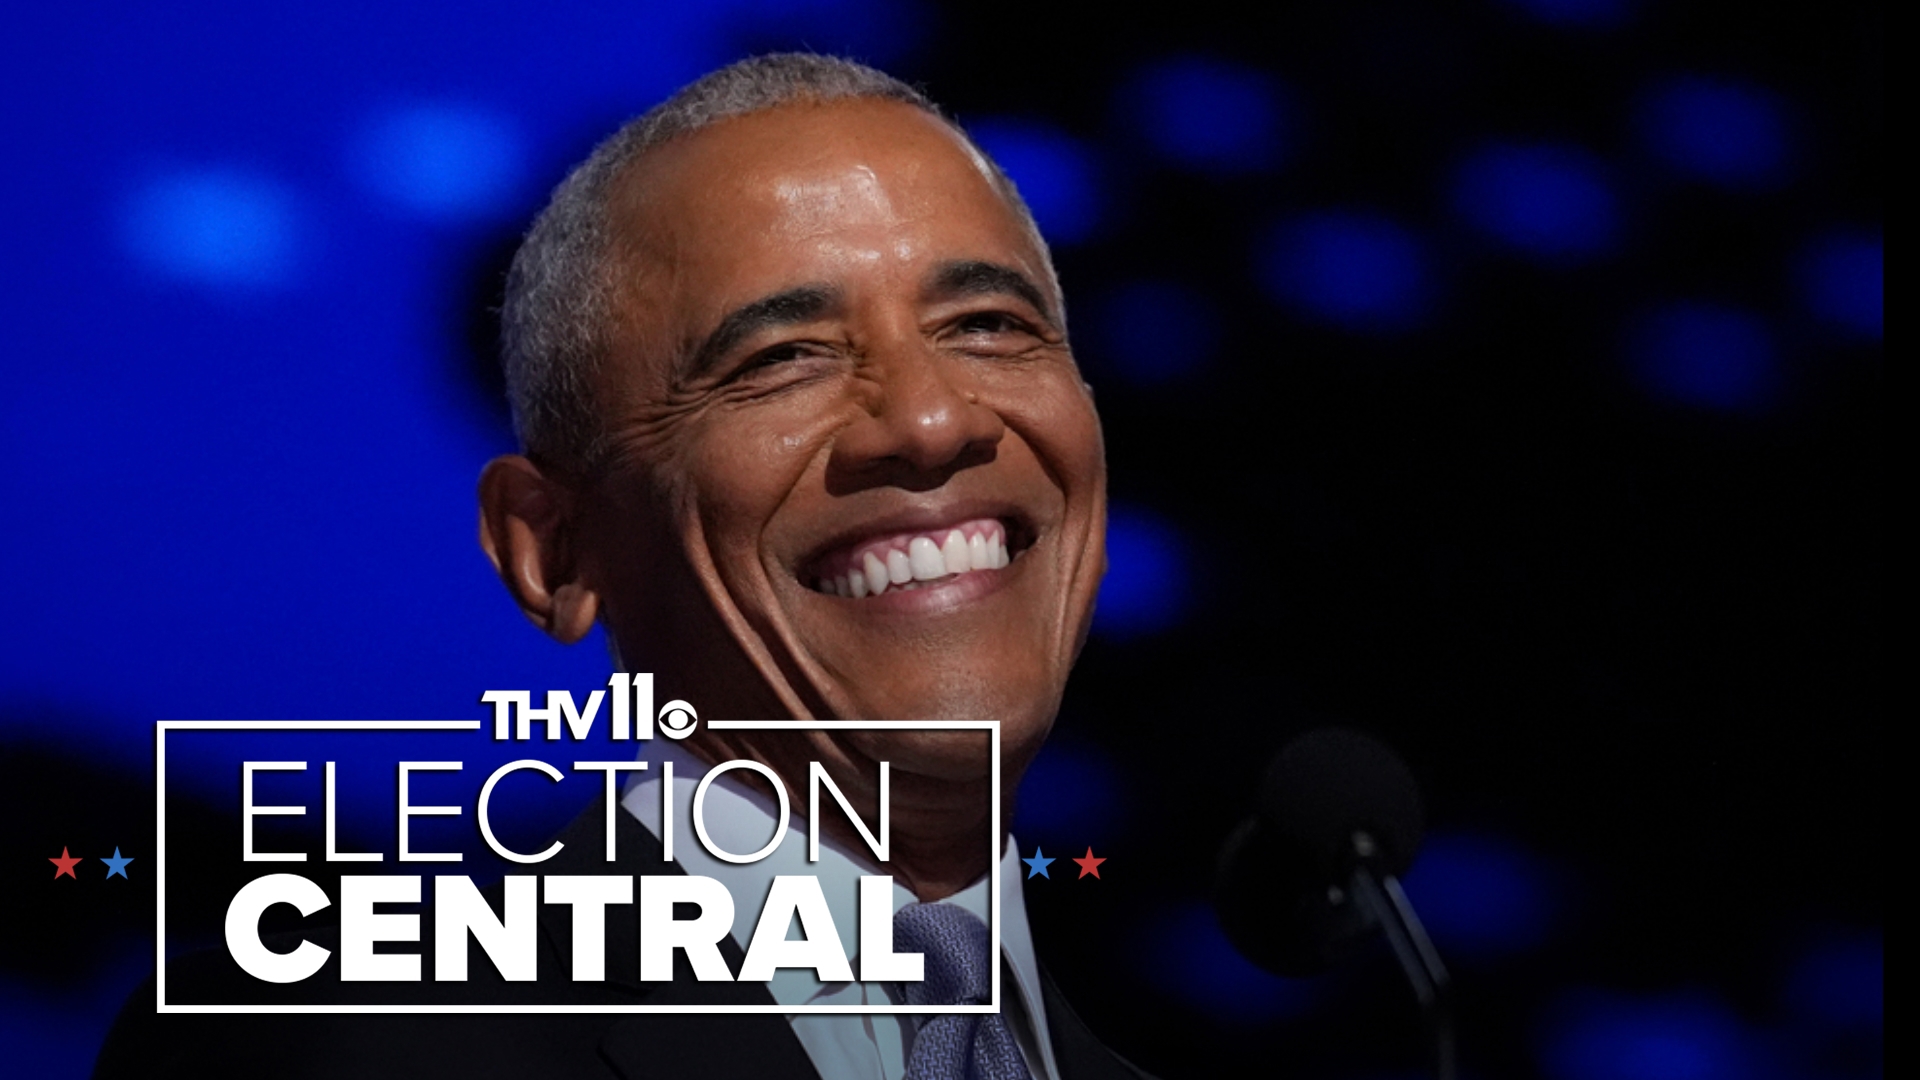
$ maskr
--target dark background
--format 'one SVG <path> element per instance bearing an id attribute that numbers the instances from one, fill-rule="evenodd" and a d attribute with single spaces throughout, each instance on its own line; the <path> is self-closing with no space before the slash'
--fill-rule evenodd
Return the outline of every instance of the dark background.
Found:
<path id="1" fill-rule="evenodd" d="M 472 542 L 477 466 L 510 445 L 491 352 L 500 271 L 545 191 L 611 127 L 717 63 L 773 47 L 847 51 L 925 85 L 1010 169 L 1055 245 L 1077 348 L 1107 423 L 1114 508 L 1112 577 L 1054 741 L 1025 784 L 1016 835 L 1062 860 L 1027 890 L 1040 949 L 1081 1013 L 1113 1046 L 1169 1080 L 1254 1071 L 1320 1077 L 1418 1075 L 1415 1013 L 1383 956 L 1310 981 L 1270 977 L 1232 955 L 1206 907 L 1213 856 L 1271 751 L 1324 722 L 1360 725 L 1397 746 L 1425 785 L 1431 834 L 1408 884 L 1459 979 L 1467 1075 L 1591 1080 L 1882 1074 L 1881 470 L 1883 20 L 1879 7 L 1567 0 L 1289 5 L 1256 17 L 1201 2 L 1137 17 L 1014 4 L 732 3 L 688 11 L 653 5 L 366 4 L 272 11 L 253 5 L 44 7 L 11 15 L 1 52 L 10 229 L 0 489 L 15 611 L 0 658 L 0 803 L 9 930 L 0 943 L 0 1044 L 22 1076 L 83 1075 L 119 999 L 151 969 L 152 721 L 164 718 L 472 718 L 486 687 L 596 687 L 607 666 L 599 644 L 561 651 L 523 625 Z M 219 832 L 238 785 L 229 769 L 179 762 L 169 828 Z M 522 827 L 563 823 L 594 791 L 557 784 Z M 1064 861 L 1089 846 L 1108 859 L 1097 882 Z M 371 808 L 347 811 L 350 836 L 391 828 Z M 61 848 L 85 857 L 77 880 L 49 878 Z M 98 859 L 117 847 L 136 861 L 109 882 Z M 378 758 L 441 756 L 398 741 Z"/>

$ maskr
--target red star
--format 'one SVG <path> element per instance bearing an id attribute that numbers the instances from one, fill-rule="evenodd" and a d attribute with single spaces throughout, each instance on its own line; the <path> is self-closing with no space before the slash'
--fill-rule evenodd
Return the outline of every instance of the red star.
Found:
<path id="1" fill-rule="evenodd" d="M 57 866 L 55 879 L 63 875 L 77 880 L 77 876 L 74 872 L 74 867 L 83 860 L 79 857 L 71 856 L 67 848 L 63 846 L 62 856 L 58 858 L 52 858 L 48 860 Z"/>
<path id="2" fill-rule="evenodd" d="M 1089 845 L 1085 856 L 1072 859 L 1080 868 L 1079 879 L 1091 875 L 1097 879 L 1101 877 L 1098 866 L 1108 860 L 1103 857 L 1095 857 Z"/>

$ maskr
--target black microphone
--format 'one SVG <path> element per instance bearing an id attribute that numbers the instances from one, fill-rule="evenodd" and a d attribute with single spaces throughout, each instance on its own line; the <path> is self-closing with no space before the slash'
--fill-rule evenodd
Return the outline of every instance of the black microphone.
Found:
<path id="1" fill-rule="evenodd" d="M 1336 964 L 1377 931 L 1385 935 L 1422 1008 L 1433 1037 L 1436 1071 L 1441 1080 L 1453 1080 L 1454 1065 L 1449 976 L 1397 880 L 1411 864 L 1425 830 L 1419 788 L 1407 766 L 1382 742 L 1350 729 L 1324 728 L 1291 740 L 1270 764 L 1261 786 L 1255 812 L 1228 837 L 1219 860 L 1215 905 L 1223 928 L 1237 950 L 1263 968 L 1288 977 L 1314 974 Z"/>

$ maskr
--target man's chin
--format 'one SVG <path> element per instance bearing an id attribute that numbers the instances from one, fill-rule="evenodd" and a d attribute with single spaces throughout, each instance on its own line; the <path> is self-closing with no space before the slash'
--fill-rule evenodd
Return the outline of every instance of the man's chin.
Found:
<path id="1" fill-rule="evenodd" d="M 866 758 L 891 762 L 892 769 L 954 783 L 985 782 L 992 776 L 992 746 L 988 732 L 977 730 L 932 730 L 912 728 L 914 721 L 953 720 L 999 720 L 1002 783 L 1016 780 L 1048 734 L 1053 719 L 1051 703 L 1042 713 L 1033 709 L 1037 702 L 1027 702 L 1028 709 L 1018 711 L 985 707 L 987 703 L 975 701 L 951 705 L 951 710 L 920 717 L 889 717 L 899 728 L 844 732 L 847 745 Z"/>

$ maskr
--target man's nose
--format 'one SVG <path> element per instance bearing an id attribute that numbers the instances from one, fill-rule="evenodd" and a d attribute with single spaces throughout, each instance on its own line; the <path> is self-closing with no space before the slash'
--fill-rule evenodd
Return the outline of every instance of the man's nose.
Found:
<path id="1" fill-rule="evenodd" d="M 832 466 L 845 480 L 888 483 L 917 488 L 936 487 L 955 471 L 990 460 L 1007 429 L 998 412 L 981 402 L 982 395 L 969 365 L 980 361 L 945 355 L 923 343 L 915 343 L 867 365 L 870 382 L 865 416 L 844 430 L 836 441 Z"/>

